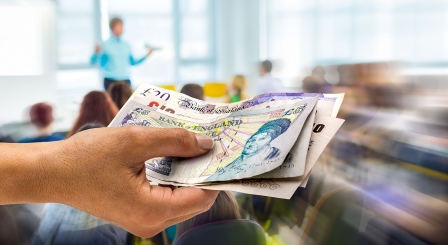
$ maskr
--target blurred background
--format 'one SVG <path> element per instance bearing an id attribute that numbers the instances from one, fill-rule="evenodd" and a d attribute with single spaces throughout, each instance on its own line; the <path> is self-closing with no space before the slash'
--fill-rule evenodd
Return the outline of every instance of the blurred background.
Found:
<path id="1" fill-rule="evenodd" d="M 282 91 L 293 92 L 346 93 L 338 118 L 347 120 L 318 161 L 306 188 L 300 188 L 290 201 L 259 197 L 237 196 L 242 211 L 262 225 L 271 244 L 447 244 L 448 218 L 448 1 L 442 0 L 95 0 L 0 0 L 0 140 L 12 143 L 35 132 L 28 114 L 30 106 L 38 102 L 47 102 L 54 107 L 54 131 L 67 134 L 77 117 L 83 97 L 91 90 L 103 90 L 103 78 L 98 68 L 89 63 L 96 46 L 110 37 L 109 20 L 114 17 L 122 17 L 124 28 L 123 37 L 130 45 L 135 57 L 145 56 L 149 46 L 157 48 L 145 62 L 132 68 L 130 79 L 134 90 L 142 81 L 179 90 L 187 83 L 195 83 L 202 86 L 211 83 L 231 84 L 234 76 L 240 74 L 246 76 L 248 96 L 256 95 L 260 79 L 259 68 L 261 60 L 270 60 L 273 64 L 272 75 L 281 81 Z M 26 212 L 38 223 L 43 209 L 29 207 Z M 24 237 L 32 236 L 34 229 L 22 230 Z M 156 240 L 144 242 L 159 244 Z"/>

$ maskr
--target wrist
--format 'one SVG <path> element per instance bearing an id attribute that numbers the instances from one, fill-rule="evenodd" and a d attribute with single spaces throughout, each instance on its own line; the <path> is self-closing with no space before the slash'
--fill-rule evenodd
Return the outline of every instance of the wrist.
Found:
<path id="1" fill-rule="evenodd" d="M 36 170 L 36 179 L 40 180 L 36 185 L 36 196 L 32 197 L 39 200 L 38 202 L 64 203 L 66 198 L 64 190 L 66 189 L 66 185 L 70 176 L 68 176 L 66 171 L 68 164 L 63 160 L 66 160 L 67 156 L 64 152 L 66 142 L 67 140 L 62 141 L 47 143 L 48 145 L 44 147 L 40 154 L 36 155 L 36 159 L 33 163 Z"/>
<path id="2" fill-rule="evenodd" d="M 58 168 L 57 165 L 58 164 L 57 157 L 60 146 L 60 142 L 53 142 L 49 143 L 45 143 L 22 145 L 23 153 L 20 160 L 17 165 L 12 171 L 15 171 L 11 176 L 16 179 L 13 181 L 14 185 L 12 188 L 13 192 L 13 199 L 15 203 L 34 203 L 57 202 L 61 202 L 60 197 L 54 193 L 56 190 L 62 183 L 55 183 L 55 177 L 57 177 Z"/>

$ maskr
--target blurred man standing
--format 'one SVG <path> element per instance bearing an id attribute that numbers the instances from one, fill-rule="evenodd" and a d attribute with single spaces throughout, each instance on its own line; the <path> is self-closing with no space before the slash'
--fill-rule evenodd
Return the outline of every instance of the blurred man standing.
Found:
<path id="1" fill-rule="evenodd" d="M 257 85 L 257 94 L 283 92 L 283 86 L 282 82 L 279 78 L 273 77 L 272 78 L 271 71 L 273 66 L 271 61 L 267 60 L 265 60 L 260 64 L 259 73 L 261 77 L 262 77 Z"/>
<path id="2" fill-rule="evenodd" d="M 124 81 L 130 85 L 130 66 L 136 65 L 142 62 L 152 53 L 154 49 L 150 49 L 145 56 L 139 59 L 134 59 L 131 50 L 130 45 L 121 38 L 123 31 L 123 21 L 119 18 L 114 18 L 110 20 L 109 26 L 113 35 L 106 41 L 101 45 L 103 46 L 97 45 L 95 48 L 95 52 L 92 56 L 90 61 L 92 65 L 99 63 L 100 69 L 104 78 L 104 88 L 107 92 L 108 87 L 114 82 L 119 81 Z"/>

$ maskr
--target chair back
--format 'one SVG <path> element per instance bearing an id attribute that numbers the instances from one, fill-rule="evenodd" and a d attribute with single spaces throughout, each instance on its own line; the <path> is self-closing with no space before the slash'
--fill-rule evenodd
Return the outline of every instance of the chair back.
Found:
<path id="1" fill-rule="evenodd" d="M 209 83 L 205 83 L 203 87 L 204 91 L 205 100 L 207 101 L 216 102 L 227 102 L 228 96 L 227 88 L 227 84 L 226 83 L 214 82 L 207 82 Z"/>
<path id="2" fill-rule="evenodd" d="M 199 245 L 207 245 L 211 244 L 216 245 L 226 245 L 230 244 L 235 245 L 266 245 L 266 240 L 263 228 L 257 222 L 250 220 L 230 220 L 228 221 L 223 221 L 206 224 L 191 229 L 178 237 L 173 243 L 173 245 L 188 245 L 192 244 Z"/>
<path id="3" fill-rule="evenodd" d="M 174 85 L 158 85 L 158 87 L 168 90 L 176 91 L 176 86 Z"/>
<path id="4" fill-rule="evenodd" d="M 358 234 L 358 230 L 361 220 L 362 213 L 358 211 L 363 207 L 363 196 L 362 192 L 349 186 L 343 186 L 330 191 L 320 198 L 314 207 L 307 224 L 302 235 L 300 245 L 311 244 L 331 245 L 336 244 L 356 244 Z"/>

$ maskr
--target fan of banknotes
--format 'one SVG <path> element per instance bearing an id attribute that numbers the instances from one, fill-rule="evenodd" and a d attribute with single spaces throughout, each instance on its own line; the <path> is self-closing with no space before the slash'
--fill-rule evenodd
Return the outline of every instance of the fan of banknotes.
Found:
<path id="1" fill-rule="evenodd" d="M 205 189 L 224 190 L 289 199 L 298 187 L 305 187 L 313 167 L 318 158 L 344 121 L 336 117 L 345 94 L 279 93 L 262 94 L 247 100 L 234 103 L 213 103 L 195 99 L 183 94 L 142 83 L 113 120 L 109 127 L 121 127 L 131 125 L 165 128 L 183 128 L 197 134 L 210 136 L 215 140 L 214 148 L 202 156 L 191 158 L 177 158 L 168 156 L 150 159 L 145 162 L 147 179 L 153 184 L 159 184 L 179 186 L 193 186 Z"/>

